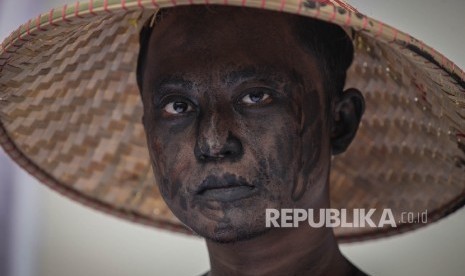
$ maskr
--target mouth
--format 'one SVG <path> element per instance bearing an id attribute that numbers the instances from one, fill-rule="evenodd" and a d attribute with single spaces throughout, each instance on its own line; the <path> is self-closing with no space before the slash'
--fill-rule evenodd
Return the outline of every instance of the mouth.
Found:
<path id="1" fill-rule="evenodd" d="M 229 201 L 233 201 L 249 197 L 255 194 L 257 190 L 255 186 L 243 180 L 239 180 L 235 177 L 231 177 L 228 175 L 221 177 L 210 175 L 200 184 L 196 192 L 197 196 L 206 200 L 211 200 L 227 202 Z"/>

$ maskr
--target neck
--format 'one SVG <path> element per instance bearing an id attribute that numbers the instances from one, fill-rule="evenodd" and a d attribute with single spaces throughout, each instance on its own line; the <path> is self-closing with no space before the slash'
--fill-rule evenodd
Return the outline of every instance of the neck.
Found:
<path id="1" fill-rule="evenodd" d="M 222 244 L 211 241 L 207 241 L 211 267 L 210 276 L 256 275 L 359 275 L 360 271 L 349 262 L 341 253 L 338 246 L 331 228 L 313 228 L 306 225 L 298 228 L 275 228 L 264 234 L 251 240 Z"/>

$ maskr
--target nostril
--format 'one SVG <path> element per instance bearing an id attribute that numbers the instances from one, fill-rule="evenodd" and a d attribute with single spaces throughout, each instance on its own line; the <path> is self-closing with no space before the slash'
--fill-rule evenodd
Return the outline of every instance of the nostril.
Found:
<path id="1" fill-rule="evenodd" d="M 240 158 L 242 156 L 243 152 L 242 144 L 239 139 L 231 135 L 230 135 L 227 140 L 223 148 L 219 153 L 222 157 L 235 160 Z"/>
<path id="2" fill-rule="evenodd" d="M 228 150 L 229 151 L 226 151 L 219 155 L 222 157 L 227 156 L 229 156 L 233 154 L 232 151 Z"/>
<path id="3" fill-rule="evenodd" d="M 220 154 L 218 155 L 200 155 L 198 159 L 201 161 L 217 161 L 221 159 L 225 158 L 225 156 Z"/>
<path id="4" fill-rule="evenodd" d="M 214 161 L 226 160 L 227 159 L 231 161 L 238 161 L 243 154 L 243 150 L 241 141 L 236 137 L 229 133 L 228 137 L 220 149 L 214 149 L 207 143 L 205 141 L 199 140 L 197 142 L 194 149 L 194 153 L 198 160 L 203 162 Z"/>

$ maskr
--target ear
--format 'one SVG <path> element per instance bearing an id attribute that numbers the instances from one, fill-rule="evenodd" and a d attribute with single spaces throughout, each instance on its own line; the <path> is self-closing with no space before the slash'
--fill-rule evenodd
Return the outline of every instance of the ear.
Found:
<path id="1" fill-rule="evenodd" d="M 331 142 L 332 154 L 335 155 L 344 152 L 350 144 L 355 136 L 365 109 L 365 103 L 364 98 L 360 91 L 354 88 L 350 88 L 342 93 L 341 97 L 337 98 L 334 111 L 332 118 L 333 119 L 331 133 Z"/>

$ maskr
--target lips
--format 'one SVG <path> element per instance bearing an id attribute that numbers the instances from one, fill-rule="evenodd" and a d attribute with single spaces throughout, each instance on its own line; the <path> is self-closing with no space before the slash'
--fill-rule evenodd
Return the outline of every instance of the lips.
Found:
<path id="1" fill-rule="evenodd" d="M 196 194 L 199 197 L 207 200 L 228 201 L 232 201 L 242 199 L 251 196 L 256 192 L 256 188 L 252 185 L 246 181 L 238 179 L 234 175 L 226 174 L 221 177 L 211 175 L 204 179 L 197 189 Z"/>

